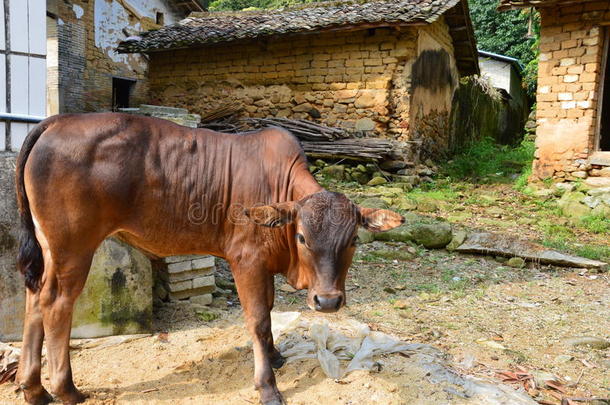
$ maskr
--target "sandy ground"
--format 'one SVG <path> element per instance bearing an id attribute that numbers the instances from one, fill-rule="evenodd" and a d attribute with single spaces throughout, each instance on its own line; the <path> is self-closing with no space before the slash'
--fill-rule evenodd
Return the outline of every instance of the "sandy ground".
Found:
<path id="1" fill-rule="evenodd" d="M 610 398 L 610 348 L 603 350 L 571 346 L 565 341 L 570 337 L 583 335 L 610 339 L 610 274 L 529 264 L 523 269 L 509 267 L 500 259 L 451 253 L 444 250 L 427 250 L 405 244 L 374 242 L 359 246 L 347 283 L 348 305 L 338 314 L 324 315 L 330 319 L 351 318 L 366 323 L 373 329 L 393 334 L 407 341 L 431 344 L 449 354 L 454 368 L 467 375 L 499 380 L 506 379 L 502 372 L 517 372 L 538 377 L 545 373 L 553 375 L 561 390 L 539 384 L 528 393 L 540 403 L 561 405 L 561 398 Z M 72 353 L 74 375 L 77 386 L 90 394 L 89 405 L 130 404 L 258 404 L 258 396 L 253 387 L 253 363 L 250 340 L 243 325 L 238 299 L 232 293 L 215 299 L 211 312 L 219 317 L 214 321 L 205 321 L 188 305 L 169 303 L 157 310 L 154 336 L 106 348 L 74 349 Z M 289 363 L 276 373 L 279 387 L 290 404 L 460 404 L 462 400 L 429 383 L 427 376 L 415 373 L 408 366 L 408 359 L 399 355 L 389 355 L 379 359 L 382 366 L 379 372 L 356 371 L 338 382 L 326 378 L 315 360 Z M 537 239 L 535 209 L 514 199 L 513 192 L 508 189 L 499 193 L 497 205 L 504 210 L 502 215 L 490 211 L 487 205 L 464 207 L 475 214 L 466 225 L 496 229 L 499 216 L 509 224 L 504 231 Z M 305 307 L 305 292 L 286 292 L 282 290 L 283 280 L 277 277 L 276 311 L 301 311 L 307 316 L 316 316 Z M 0 385 L 0 405 L 23 403 L 13 384 Z M 403 261 L 378 258 L 373 252 L 379 249 L 409 251 L 413 256 Z M 579 234 L 575 236 L 583 243 L 607 244 L 607 234 Z M 460 207 L 455 203 L 435 215 L 446 216 Z M 513 218 L 532 218 L 532 224 L 518 224 Z M 231 279 L 225 268 L 218 276 Z M 523 387 L 523 382 L 508 381 L 515 387 Z M 44 369 L 42 382 L 48 386 L 48 378 Z M 579 401 L 597 405 L 610 403 Z"/>

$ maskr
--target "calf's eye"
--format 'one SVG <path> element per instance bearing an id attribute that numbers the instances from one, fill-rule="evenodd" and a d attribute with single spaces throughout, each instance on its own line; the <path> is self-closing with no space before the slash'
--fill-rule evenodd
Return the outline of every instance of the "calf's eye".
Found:
<path id="1" fill-rule="evenodd" d="M 305 244 L 305 239 L 303 235 L 299 233 L 296 234 L 296 239 L 297 239 L 299 243 L 304 244 Z"/>

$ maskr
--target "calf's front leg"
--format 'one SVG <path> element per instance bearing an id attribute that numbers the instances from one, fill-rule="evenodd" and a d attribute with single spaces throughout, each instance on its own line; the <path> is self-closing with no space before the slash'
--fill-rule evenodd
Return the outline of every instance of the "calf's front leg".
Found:
<path id="1" fill-rule="evenodd" d="M 235 280 L 247 327 L 252 337 L 254 358 L 254 376 L 255 386 L 260 394 L 260 400 L 263 405 L 282 405 L 286 403 L 277 387 L 272 367 L 271 353 L 275 352 L 271 331 L 271 324 L 270 309 L 268 303 L 269 293 L 274 294 L 268 289 L 273 287 L 271 277 L 263 268 L 248 268 L 232 266 Z"/>

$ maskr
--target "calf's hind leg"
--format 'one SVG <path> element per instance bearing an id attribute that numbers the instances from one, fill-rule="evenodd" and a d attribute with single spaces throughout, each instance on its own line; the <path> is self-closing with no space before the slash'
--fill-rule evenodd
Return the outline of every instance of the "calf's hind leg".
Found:
<path id="1" fill-rule="evenodd" d="M 74 303 L 83 289 L 89 270 L 94 252 L 63 258 L 52 254 L 51 265 L 44 270 L 46 279 L 40 293 L 40 303 L 46 340 L 51 389 L 52 393 L 65 404 L 70 405 L 76 404 L 84 401 L 87 397 L 77 390 L 73 382 L 69 351 L 69 343 Z"/>
<path id="2" fill-rule="evenodd" d="M 22 389 L 24 393 L 25 399 L 29 404 L 36 405 L 45 405 L 52 401 L 52 397 L 44 388 L 41 383 L 41 354 L 44 335 L 42 316 L 39 305 L 39 292 L 33 292 L 26 288 L 26 315 L 24 325 L 24 329 L 22 351 L 16 381 Z"/>

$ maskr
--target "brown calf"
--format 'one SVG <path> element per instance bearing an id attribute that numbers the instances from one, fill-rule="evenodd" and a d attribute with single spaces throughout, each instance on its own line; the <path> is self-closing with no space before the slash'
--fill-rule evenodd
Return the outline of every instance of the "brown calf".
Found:
<path id="1" fill-rule="evenodd" d="M 163 120 L 120 114 L 57 115 L 43 121 L 28 136 L 19 155 L 16 178 L 18 199 L 23 229 L 18 264 L 25 277 L 27 289 L 27 303 L 22 356 L 17 377 L 29 404 L 47 404 L 52 398 L 42 386 L 40 375 L 42 341 L 46 336 L 51 390 L 65 404 L 77 404 L 86 398 L 73 385 L 69 354 L 69 340 L 74 303 L 84 286 L 95 250 L 106 237 L 115 235 L 156 257 L 187 254 L 211 254 L 228 259 L 233 272 L 248 328 L 252 335 L 255 361 L 255 384 L 265 405 L 285 403 L 277 388 L 272 368 L 281 366 L 284 361 L 272 342 L 270 313 L 274 300 L 273 274 L 282 273 L 296 289 L 309 288 L 308 305 L 318 311 L 334 312 L 345 304 L 345 277 L 353 256 L 357 225 L 376 231 L 383 231 L 399 225 L 404 219 L 392 211 L 358 208 L 341 194 L 325 191 L 309 173 L 305 156 L 296 139 L 283 130 L 273 128 L 240 135 L 221 134 L 206 130 L 185 128 Z"/>

